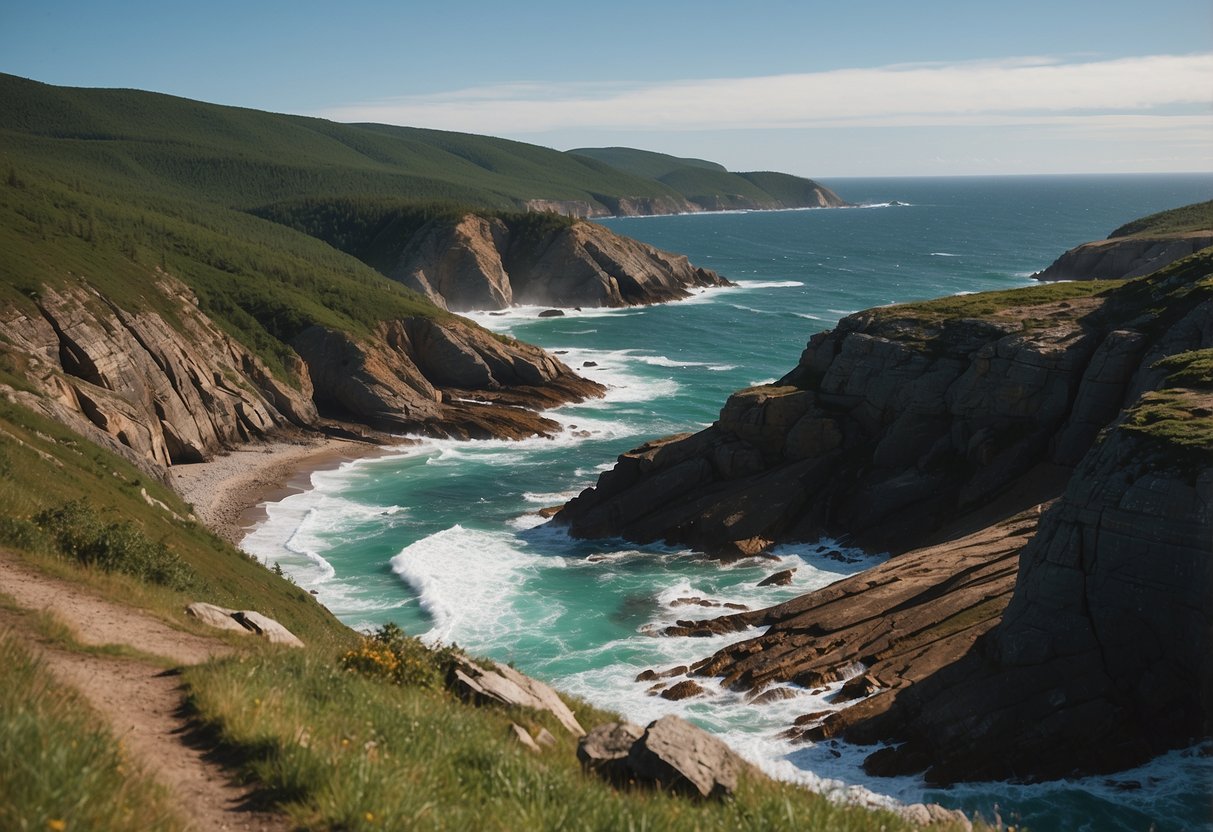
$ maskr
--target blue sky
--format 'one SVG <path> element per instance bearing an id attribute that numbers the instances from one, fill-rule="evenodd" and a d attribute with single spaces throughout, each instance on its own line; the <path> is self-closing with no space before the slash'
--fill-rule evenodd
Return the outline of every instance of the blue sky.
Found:
<path id="1" fill-rule="evenodd" d="M 562 149 L 596 145 L 626 145 L 715 159 L 736 170 L 775 169 L 813 176 L 1172 171 L 1213 171 L 1213 4 L 1209 0 L 957 2 L 609 2 L 308 2 L 77 2 L 9 0 L 0 7 L 0 70 L 62 85 L 136 87 L 219 103 L 354 121 L 381 121 L 506 136 Z"/>

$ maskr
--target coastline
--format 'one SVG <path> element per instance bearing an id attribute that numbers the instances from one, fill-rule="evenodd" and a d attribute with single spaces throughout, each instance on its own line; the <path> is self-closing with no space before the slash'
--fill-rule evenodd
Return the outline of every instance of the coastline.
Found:
<path id="1" fill-rule="evenodd" d="M 342 463 L 387 453 L 386 446 L 357 441 L 327 437 L 300 437 L 246 445 L 217 456 L 206 462 L 176 465 L 167 470 L 171 485 L 184 500 L 193 506 L 193 513 L 197 520 L 226 541 L 238 546 L 251 527 L 266 517 L 264 504 L 309 489 L 313 472 L 338 468 Z"/>

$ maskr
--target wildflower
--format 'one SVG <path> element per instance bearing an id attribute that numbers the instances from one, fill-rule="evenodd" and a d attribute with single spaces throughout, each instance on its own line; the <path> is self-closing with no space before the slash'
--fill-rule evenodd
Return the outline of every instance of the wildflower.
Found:
<path id="1" fill-rule="evenodd" d="M 67 828 L 67 824 L 65 820 L 61 819 L 48 819 L 47 824 L 47 828 L 56 832 L 64 832 Z"/>

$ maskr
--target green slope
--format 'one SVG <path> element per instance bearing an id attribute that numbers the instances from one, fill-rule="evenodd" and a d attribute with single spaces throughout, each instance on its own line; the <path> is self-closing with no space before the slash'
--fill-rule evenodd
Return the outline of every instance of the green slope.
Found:
<path id="1" fill-rule="evenodd" d="M 659 181 L 702 209 L 711 210 L 742 208 L 788 208 L 820 205 L 818 194 L 824 191 L 828 199 L 838 197 L 812 180 L 783 173 L 767 172 L 731 172 L 719 164 L 695 158 L 686 158 L 625 147 L 579 148 L 567 152 L 572 155 L 605 163 L 619 170 Z"/>
<path id="2" fill-rule="evenodd" d="M 1109 235 L 1108 239 L 1127 236 L 1144 236 L 1205 231 L 1213 231 L 1213 200 L 1171 209 L 1134 220 L 1118 228 Z"/>

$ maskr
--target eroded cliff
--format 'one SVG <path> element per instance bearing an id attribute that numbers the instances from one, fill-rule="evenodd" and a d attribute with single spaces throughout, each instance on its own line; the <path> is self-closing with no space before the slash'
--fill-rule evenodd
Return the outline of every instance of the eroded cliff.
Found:
<path id="1" fill-rule="evenodd" d="M 394 266 L 385 269 L 387 275 L 424 294 L 438 306 L 458 311 L 500 309 L 516 304 L 569 307 L 582 306 L 622 306 L 657 303 L 685 298 L 696 288 L 730 285 L 716 272 L 693 266 L 685 256 L 673 254 L 616 234 L 602 226 L 587 222 L 551 223 L 547 225 L 526 225 L 515 219 L 468 214 L 453 222 L 437 221 L 427 224 L 407 241 Z"/>
<path id="2" fill-rule="evenodd" d="M 226 334 L 198 308 L 198 301 L 184 284 L 159 271 L 144 300 L 133 312 L 121 307 L 81 281 L 45 288 L 27 303 L 8 305 L 1 311 L 6 365 L 21 383 L 3 388 L 5 395 L 58 420 L 154 473 L 172 464 L 202 461 L 223 449 L 288 428 L 318 429 L 324 415 L 390 431 L 461 437 L 519 437 L 550 434 L 559 427 L 535 410 L 601 394 L 601 387 L 578 376 L 540 349 L 497 337 L 461 319 L 416 317 L 382 322 L 371 334 L 358 335 L 316 326 L 304 331 L 293 343 L 296 354 L 286 378 L 276 375 L 249 349 Z"/>
<path id="3" fill-rule="evenodd" d="M 577 534 L 664 539 L 731 556 L 759 551 L 776 541 L 810 540 L 823 532 L 898 551 L 931 542 L 846 581 L 777 607 L 704 621 L 683 621 L 668 636 L 769 628 L 706 659 L 691 670 L 743 690 L 781 683 L 817 687 L 846 679 L 830 713 L 805 714 L 792 729 L 793 736 L 901 743 L 870 756 L 868 770 L 880 774 L 923 771 L 931 782 L 994 778 L 1042 778 L 1119 769 L 1213 732 L 1213 616 L 1213 372 L 1213 253 L 1206 251 L 1150 276 L 1108 287 L 1068 284 L 877 310 L 843 320 L 835 331 L 814 337 L 796 369 L 774 385 L 740 392 L 728 400 L 716 425 L 699 433 L 655 442 L 630 453 L 557 516 Z"/>

